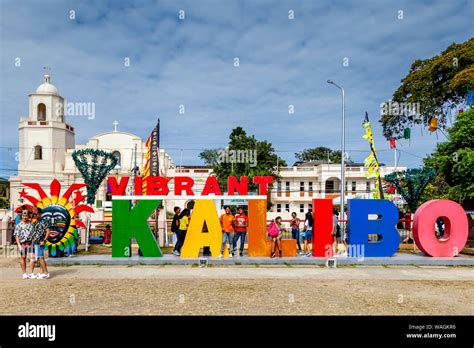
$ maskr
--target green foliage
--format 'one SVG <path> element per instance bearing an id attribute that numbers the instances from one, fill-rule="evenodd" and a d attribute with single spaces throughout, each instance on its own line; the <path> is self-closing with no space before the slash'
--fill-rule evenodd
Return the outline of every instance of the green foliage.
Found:
<path id="1" fill-rule="evenodd" d="M 439 143 L 435 152 L 430 156 L 424 159 L 424 164 L 436 170 L 438 174 L 438 181 L 445 181 L 444 189 L 440 195 L 461 202 L 466 199 L 474 199 L 474 109 L 472 108 L 462 113 L 459 113 L 452 127 L 447 130 L 448 138 L 447 142 Z"/>
<path id="2" fill-rule="evenodd" d="M 304 162 L 311 161 L 328 161 L 337 163 L 341 163 L 341 151 L 336 150 L 332 150 L 326 147 L 316 147 L 314 148 L 306 149 L 301 152 L 294 153 L 298 161 Z M 347 163 L 351 163 L 351 160 L 346 160 Z"/>
<path id="3" fill-rule="evenodd" d="M 6 198 L 0 197 L 0 209 L 8 209 L 9 207 L 9 200 Z"/>
<path id="4" fill-rule="evenodd" d="M 97 191 L 103 181 L 111 170 L 116 166 L 118 161 L 116 157 L 111 153 L 96 149 L 86 149 L 82 150 L 76 150 L 71 154 L 76 166 L 82 175 L 84 181 L 87 185 L 87 203 L 93 205 Z"/>
<path id="5" fill-rule="evenodd" d="M 419 169 L 407 169 L 409 170 L 391 173 L 385 176 L 385 180 L 395 187 L 396 191 L 401 195 L 408 205 L 411 212 L 415 213 L 423 193 L 429 182 L 435 177 L 436 173 L 432 168 L 425 168 Z"/>
<path id="6" fill-rule="evenodd" d="M 384 135 L 387 139 L 391 137 L 399 138 L 403 137 L 403 130 L 416 124 L 422 124 L 427 125 L 432 117 L 438 118 L 438 125 L 441 129 L 446 127 L 447 115 L 458 107 L 464 100 L 468 91 L 474 89 L 474 38 L 460 44 L 454 43 L 439 55 L 425 60 L 416 60 L 412 65 L 408 75 L 401 80 L 402 84 L 393 95 L 392 102 L 401 103 L 419 104 L 419 116 L 406 109 L 393 110 L 385 109 L 380 121 L 383 125 Z"/>
<path id="7" fill-rule="evenodd" d="M 239 180 L 241 176 L 249 176 L 249 191 L 255 191 L 257 187 L 252 181 L 253 176 L 273 176 L 275 182 L 279 179 L 278 171 L 277 167 L 286 166 L 286 162 L 278 157 L 275 153 L 272 144 L 266 141 L 259 141 L 253 136 L 248 136 L 242 127 L 235 127 L 229 136 L 229 141 L 227 149 L 209 149 L 200 153 L 200 158 L 204 160 L 206 164 L 211 166 L 220 186 L 227 189 L 227 176 L 236 176 Z M 232 151 L 236 152 L 240 150 L 249 153 L 255 151 L 256 157 L 254 162 L 250 161 L 232 161 Z"/>

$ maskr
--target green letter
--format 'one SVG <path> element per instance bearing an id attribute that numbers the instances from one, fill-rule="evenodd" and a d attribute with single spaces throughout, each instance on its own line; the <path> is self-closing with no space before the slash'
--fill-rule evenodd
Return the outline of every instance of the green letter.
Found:
<path id="1" fill-rule="evenodd" d="M 134 236 L 141 250 L 144 257 L 162 257 L 162 252 L 156 241 L 154 236 L 149 227 L 147 219 L 155 208 L 161 203 L 161 200 L 139 200 L 131 210 L 131 200 L 112 200 L 112 213 L 113 217 L 112 226 L 113 235 L 112 252 L 112 257 L 127 257 L 131 255 L 130 251 L 127 254 L 127 250 L 131 250 L 130 245 L 131 240 Z"/>

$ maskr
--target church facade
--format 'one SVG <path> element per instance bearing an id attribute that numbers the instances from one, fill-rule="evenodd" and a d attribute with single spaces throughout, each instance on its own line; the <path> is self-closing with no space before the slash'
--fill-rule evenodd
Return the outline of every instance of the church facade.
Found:
<path id="1" fill-rule="evenodd" d="M 115 127 L 112 131 L 100 133 L 88 139 L 87 144 L 75 144 L 76 128 L 68 124 L 64 112 L 64 99 L 60 94 L 58 90 L 51 82 L 50 76 L 45 75 L 43 83 L 38 87 L 34 93 L 29 94 L 29 109 L 28 116 L 19 118 L 19 141 L 18 174 L 9 178 L 10 184 L 10 201 L 14 209 L 24 203 L 19 193 L 25 187 L 21 184 L 30 182 L 37 183 L 49 194 L 49 186 L 54 177 L 58 180 L 64 190 L 73 183 L 82 183 L 83 179 L 74 162 L 72 156 L 73 151 L 86 148 L 99 149 L 113 153 L 118 160 L 118 164 L 109 175 L 120 176 L 130 176 L 135 164 L 141 169 L 144 165 L 147 148 L 145 143 L 139 136 L 117 130 L 117 122 L 113 122 Z M 106 179 L 97 192 L 94 208 L 96 212 L 91 218 L 95 220 L 104 220 L 104 208 L 110 207 L 111 195 L 108 191 Z M 164 150 L 160 148 L 159 155 L 160 174 L 167 176 L 174 176 L 175 166 L 171 158 Z M 131 181 L 126 192 L 133 194 Z"/>

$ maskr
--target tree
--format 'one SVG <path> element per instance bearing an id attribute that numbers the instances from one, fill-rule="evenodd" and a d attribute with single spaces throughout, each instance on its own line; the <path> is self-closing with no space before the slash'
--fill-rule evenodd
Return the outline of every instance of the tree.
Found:
<path id="1" fill-rule="evenodd" d="M 7 198 L 1 197 L 0 198 L 0 209 L 8 209 L 10 204 L 9 205 L 9 200 Z"/>
<path id="2" fill-rule="evenodd" d="M 458 114 L 453 126 L 447 129 L 448 137 L 447 141 L 438 144 L 435 152 L 431 155 L 424 159 L 424 164 L 429 167 L 435 169 L 438 174 L 437 181 L 446 183 L 447 185 L 442 186 L 443 190 L 439 192 L 440 198 L 447 197 L 461 203 L 467 199 L 474 199 L 474 107 L 467 111 Z"/>
<path id="3" fill-rule="evenodd" d="M 385 175 L 385 180 L 393 186 L 406 202 L 409 208 L 411 213 L 415 213 L 416 209 L 417 209 L 422 195 L 429 182 L 435 177 L 436 173 L 432 168 L 425 167 L 421 169 L 408 169 L 405 171 L 399 171 Z"/>
<path id="4" fill-rule="evenodd" d="M 407 76 L 402 79 L 402 84 L 395 92 L 390 103 L 386 103 L 382 110 L 382 116 L 380 120 L 383 126 L 384 135 L 387 139 L 391 137 L 402 138 L 404 129 L 417 124 L 428 124 L 433 117 L 438 118 L 438 126 L 443 129 L 446 127 L 447 115 L 452 113 L 464 99 L 468 91 L 474 89 L 474 38 L 460 44 L 454 43 L 439 55 L 425 60 L 417 60 L 413 63 Z"/>
<path id="5" fill-rule="evenodd" d="M 329 148 L 319 146 L 321 147 L 317 147 L 303 150 L 303 151 L 295 153 L 295 157 L 296 157 L 298 161 L 304 162 L 309 161 L 328 161 L 337 163 L 341 162 L 341 151 L 336 150 L 332 150 Z M 347 162 L 353 162 L 349 159 L 346 159 Z"/>
<path id="6" fill-rule="evenodd" d="M 279 179 L 278 168 L 281 166 L 286 166 L 286 162 L 278 157 L 275 153 L 272 144 L 266 141 L 259 141 L 253 136 L 248 136 L 242 127 L 234 128 L 229 136 L 229 142 L 226 149 L 208 149 L 201 152 L 199 156 L 206 164 L 211 166 L 220 186 L 227 189 L 227 176 L 236 176 L 239 180 L 241 176 L 249 176 L 249 190 L 254 191 L 258 188 L 252 181 L 253 176 L 273 176 L 275 182 Z"/>

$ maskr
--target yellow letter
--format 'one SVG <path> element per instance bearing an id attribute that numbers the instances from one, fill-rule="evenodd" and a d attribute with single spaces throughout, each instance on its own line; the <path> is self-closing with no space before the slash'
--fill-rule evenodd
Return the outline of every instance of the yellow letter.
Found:
<path id="1" fill-rule="evenodd" d="M 214 202 L 211 200 L 196 200 L 189 226 L 181 252 L 181 257 L 196 258 L 199 256 L 200 249 L 205 246 L 209 246 L 213 257 L 217 257 L 220 252 L 220 248 L 222 240 L 222 232 Z M 206 223 L 208 232 L 202 233 L 204 222 Z"/>

